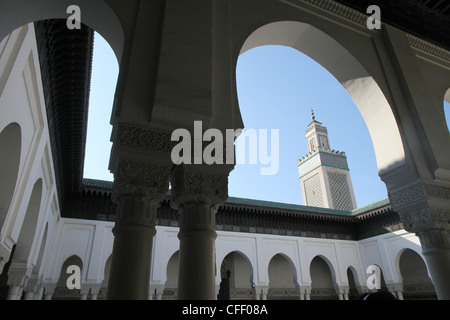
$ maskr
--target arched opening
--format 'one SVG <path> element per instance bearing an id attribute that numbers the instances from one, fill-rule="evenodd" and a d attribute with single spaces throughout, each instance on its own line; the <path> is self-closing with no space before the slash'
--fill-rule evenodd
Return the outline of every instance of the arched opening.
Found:
<path id="1" fill-rule="evenodd" d="M 170 258 L 168 262 L 166 271 L 167 277 L 163 294 L 163 299 L 168 300 L 173 300 L 177 299 L 178 293 L 178 285 L 179 263 L 179 251 L 176 251 Z"/>
<path id="2" fill-rule="evenodd" d="M 67 12 L 69 6 L 74 4 L 70 1 L 51 0 L 41 3 L 31 0 L 25 0 L 18 2 L 9 2 L 6 5 L 3 0 L 0 5 L 0 41 L 14 30 L 26 24 L 40 20 L 55 19 L 63 19 L 67 20 L 70 16 Z M 111 45 L 119 62 L 121 62 L 125 38 L 122 24 L 114 11 L 105 1 L 99 0 L 82 0 L 77 2 L 81 15 L 81 22 L 100 33 Z"/>
<path id="3" fill-rule="evenodd" d="M 272 300 L 295 300 L 299 299 L 298 284 L 297 285 L 296 272 L 295 267 L 290 259 L 284 255 L 280 254 L 276 254 L 270 261 L 268 266 L 269 282 L 269 287 L 267 297 L 267 299 Z"/>
<path id="4" fill-rule="evenodd" d="M 0 191 L 0 235 L 10 207 L 18 177 L 21 152 L 21 129 L 18 123 L 11 123 L 2 130 L 0 134 Z"/>
<path id="5" fill-rule="evenodd" d="M 112 255 L 110 255 L 107 260 L 105 264 L 104 271 L 104 276 L 103 280 L 101 284 L 101 289 L 100 287 L 99 293 L 97 297 L 98 300 L 102 300 L 106 299 L 108 284 L 110 271 Z"/>
<path id="6" fill-rule="evenodd" d="M 393 114 L 388 102 L 379 86 L 362 65 L 349 51 L 328 35 L 309 24 L 292 21 L 272 22 L 259 28 L 250 35 L 242 46 L 236 70 L 238 95 L 241 114 L 246 128 L 278 128 L 280 140 L 279 146 L 280 154 L 279 172 L 273 176 L 261 176 L 255 167 L 252 176 L 248 175 L 237 165 L 230 175 L 230 190 L 234 189 L 251 199 L 259 196 L 264 185 L 270 185 L 270 189 L 284 190 L 280 198 L 266 199 L 282 202 L 299 203 L 301 199 L 298 177 L 294 164 L 304 153 L 297 146 L 303 146 L 306 150 L 305 134 L 311 107 L 318 106 L 318 113 L 330 132 L 330 140 L 336 139 L 337 143 L 330 142 L 330 147 L 346 151 L 352 174 L 353 185 L 356 192 L 356 198 L 361 197 L 361 190 L 367 189 L 367 185 L 373 186 L 372 192 L 365 192 L 366 198 L 356 201 L 360 207 L 387 197 L 386 185 L 378 177 L 383 172 L 404 163 L 405 157 L 401 137 Z M 285 74 L 276 71 L 283 62 L 290 61 L 295 54 L 299 57 L 308 57 L 321 67 L 335 82 L 331 87 L 319 81 L 316 90 L 309 90 L 308 82 L 313 82 L 318 69 L 290 67 L 295 70 L 299 77 L 303 75 L 303 82 L 290 82 L 284 81 Z M 250 96 L 248 87 L 268 78 L 273 81 L 264 83 L 260 86 L 257 94 Z M 341 115 L 347 110 L 352 110 L 359 119 L 354 121 Z M 336 95 L 347 95 L 345 102 L 337 105 Z M 357 149 L 368 145 L 370 156 Z M 242 65 L 250 60 L 259 62 L 249 67 Z M 260 188 L 245 186 L 245 179 Z M 266 51 L 270 53 L 261 57 L 256 52 Z M 269 75 L 262 72 L 267 69 L 275 71 Z M 368 139 L 362 142 L 360 131 Z M 361 126 L 363 130 L 357 131 L 354 126 Z M 289 92 L 293 92 L 292 97 L 288 98 Z M 254 169 L 246 166 L 245 171 Z M 346 136 L 340 136 L 347 129 Z M 279 55 L 282 50 L 287 55 Z M 288 163 L 281 162 L 289 158 Z M 240 136 L 235 145 L 240 143 Z M 272 192 L 267 191 L 269 198 Z M 362 163 L 367 165 L 362 169 Z M 243 76 L 244 71 L 248 77 Z M 355 104 L 357 108 L 350 107 Z M 371 177 L 366 173 L 371 172 Z"/>
<path id="7" fill-rule="evenodd" d="M 334 283 L 332 275 L 331 270 L 327 262 L 320 256 L 316 256 L 311 262 L 310 266 L 311 286 L 311 291 L 310 300 L 337 300 L 338 296 L 334 287 Z"/>
<path id="8" fill-rule="evenodd" d="M 418 299 L 422 300 L 425 299 L 438 299 L 432 282 L 428 275 L 428 271 L 425 263 L 418 253 L 411 249 L 405 249 L 401 254 L 399 261 L 399 268 L 403 282 L 403 296 L 405 300 Z"/>
<path id="9" fill-rule="evenodd" d="M 114 54 L 113 48 L 109 44 L 99 33 L 94 33 L 94 42 L 91 81 L 91 87 L 89 99 L 89 103 L 88 118 L 83 177 L 109 181 L 113 181 L 113 175 L 108 169 L 109 158 L 112 146 L 111 138 L 112 126 L 110 122 L 113 105 L 114 94 L 117 83 L 119 70 L 119 65 Z"/>
<path id="10" fill-rule="evenodd" d="M 254 299 L 253 269 L 247 258 L 240 252 L 235 251 L 230 253 L 223 259 L 220 270 L 221 276 L 221 280 L 219 292 L 217 299 L 220 300 L 225 300 L 240 299 L 238 300 Z"/>
<path id="11" fill-rule="evenodd" d="M 444 103 L 444 114 L 447 126 L 447 128 L 450 134 L 450 87 L 445 94 L 443 105 Z"/>
<path id="12" fill-rule="evenodd" d="M 348 293 L 349 300 L 354 300 L 358 298 L 359 294 L 356 283 L 355 278 L 357 278 L 357 275 L 353 267 L 348 267 L 347 270 L 347 276 L 349 287 L 349 295 Z"/>
<path id="13" fill-rule="evenodd" d="M 83 264 L 81 258 L 75 255 L 73 255 L 65 260 L 61 268 L 60 276 L 57 282 L 56 287 L 52 296 L 52 300 L 80 300 L 81 296 L 80 289 L 69 289 L 67 285 L 67 280 L 73 273 L 67 272 L 69 266 L 78 266 L 80 270 L 80 277 L 82 272 Z"/>
<path id="14" fill-rule="evenodd" d="M 38 179 L 35 183 L 32 190 L 23 222 L 20 231 L 13 259 L 16 261 L 26 261 L 28 260 L 36 229 L 40 211 L 42 195 L 42 179 Z"/>

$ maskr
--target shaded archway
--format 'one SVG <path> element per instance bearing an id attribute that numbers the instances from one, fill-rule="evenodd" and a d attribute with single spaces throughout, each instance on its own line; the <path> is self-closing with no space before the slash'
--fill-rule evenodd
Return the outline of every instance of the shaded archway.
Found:
<path id="1" fill-rule="evenodd" d="M 324 258 L 317 256 L 312 259 L 310 266 L 311 286 L 311 291 L 310 300 L 337 300 L 338 298 L 335 288 L 332 273 L 330 267 Z"/>
<path id="2" fill-rule="evenodd" d="M 166 272 L 167 277 L 163 294 L 163 299 L 172 300 L 177 299 L 178 293 L 178 285 L 179 263 L 179 251 L 177 250 L 170 258 L 167 265 Z"/>
<path id="3" fill-rule="evenodd" d="M 357 279 L 357 275 L 356 270 L 352 267 L 348 267 L 347 270 L 347 276 L 349 288 L 348 297 L 351 300 L 357 299 L 359 296 L 360 295 L 358 289 Z"/>
<path id="4" fill-rule="evenodd" d="M 428 271 L 425 263 L 418 253 L 411 249 L 406 249 L 400 254 L 399 265 L 399 269 L 403 282 L 403 296 L 405 300 L 414 299 L 437 299 L 436 293 L 432 282 L 428 275 Z"/>
<path id="5" fill-rule="evenodd" d="M 238 299 L 242 300 L 249 299 L 254 299 L 254 294 L 253 271 L 251 264 L 247 257 L 239 251 L 234 251 L 226 255 L 221 264 L 220 272 L 221 274 L 221 282 L 218 296 L 218 300 L 223 300 Z"/>
<path id="6" fill-rule="evenodd" d="M 2 130 L 0 134 L 0 191 L 0 234 L 2 233 L 2 229 L 10 207 L 18 177 L 21 152 L 21 129 L 19 124 L 15 123 L 11 123 Z"/>
<path id="7" fill-rule="evenodd" d="M 38 179 L 35 183 L 33 187 L 26 211 L 25 216 L 20 231 L 14 255 L 14 261 L 26 261 L 28 260 L 36 230 L 37 225 L 41 206 L 41 202 L 43 191 L 42 179 Z"/>
<path id="8" fill-rule="evenodd" d="M 72 255 L 64 261 L 63 265 L 62 265 L 59 278 L 57 282 L 56 287 L 52 296 L 52 300 L 77 300 L 81 299 L 80 289 L 69 289 L 67 286 L 67 281 L 71 273 L 67 273 L 68 267 L 72 265 L 78 266 L 82 273 L 83 264 L 81 258 L 75 255 Z"/>
<path id="9" fill-rule="evenodd" d="M 106 261 L 104 268 L 104 275 L 103 279 L 101 283 L 101 287 L 99 293 L 97 297 L 98 300 L 102 300 L 106 298 L 107 291 L 108 285 L 109 276 L 111 263 L 111 259 L 112 255 L 110 255 Z"/>
<path id="10" fill-rule="evenodd" d="M 269 287 L 267 297 L 267 299 L 272 300 L 278 300 L 282 299 L 285 300 L 289 299 L 291 300 L 295 299 L 295 300 L 299 299 L 299 295 L 297 279 L 295 267 L 292 261 L 286 256 L 282 254 L 275 254 L 270 261 L 268 266 L 269 282 Z"/>

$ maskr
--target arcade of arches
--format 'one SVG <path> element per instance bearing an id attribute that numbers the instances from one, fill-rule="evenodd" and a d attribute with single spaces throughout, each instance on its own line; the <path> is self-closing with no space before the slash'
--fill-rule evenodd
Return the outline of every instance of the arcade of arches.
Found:
<path id="1" fill-rule="evenodd" d="M 64 292 L 62 272 L 66 265 L 75 264 L 82 268 L 82 288 L 78 293 L 82 298 L 98 296 L 107 285 L 107 299 L 144 299 L 167 296 L 171 292 L 179 299 L 214 299 L 218 297 L 240 297 L 251 293 L 256 298 L 347 298 L 362 292 L 364 268 L 371 264 L 380 264 L 385 288 L 401 298 L 412 292 L 427 292 L 432 285 L 438 299 L 450 299 L 450 226 L 450 134 L 445 122 L 443 103 L 450 87 L 450 53 L 445 44 L 384 22 L 380 30 L 366 28 L 367 15 L 333 0 L 237 0 L 191 1 L 175 0 L 135 1 L 93 0 L 6 1 L 0 0 L 0 270 L 10 298 L 51 298 L 55 292 Z M 218 164 L 172 165 L 170 133 L 177 128 L 192 130 L 194 121 L 202 121 L 203 128 L 236 129 L 244 127 L 236 92 L 236 62 L 241 53 L 264 44 L 278 44 L 292 47 L 311 57 L 329 71 L 348 91 L 362 115 L 372 138 L 380 177 L 387 187 L 389 197 L 387 213 L 398 216 L 398 222 L 377 228 L 384 231 L 365 237 L 359 235 L 363 224 L 373 226 L 383 210 L 368 209 L 362 213 L 317 211 L 306 208 L 271 208 L 269 212 L 278 212 L 285 223 L 268 227 L 251 218 L 252 209 L 228 198 L 228 176 L 235 166 Z M 119 63 L 119 74 L 111 118 L 113 143 L 109 167 L 114 176 L 114 183 L 97 182 L 93 192 L 87 191 L 82 177 L 91 63 L 93 30 L 98 32 L 110 43 Z M 75 3 L 82 10 L 82 30 L 68 30 L 65 25 L 67 7 Z M 241 209 L 254 225 L 225 223 L 225 219 Z M 168 256 L 162 240 L 170 242 L 174 257 Z M 316 227 L 313 221 L 328 221 L 329 225 Z M 232 236 L 239 248 L 229 249 Z M 88 197 L 94 205 L 84 205 Z M 389 249 L 377 256 L 383 246 Z M 331 229 L 337 222 L 342 229 Z"/>

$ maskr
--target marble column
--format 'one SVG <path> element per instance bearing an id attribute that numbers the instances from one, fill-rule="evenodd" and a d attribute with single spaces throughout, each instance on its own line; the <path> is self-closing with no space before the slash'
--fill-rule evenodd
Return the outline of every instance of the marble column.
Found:
<path id="1" fill-rule="evenodd" d="M 126 161 L 122 161 L 119 165 L 116 173 L 113 188 L 113 200 L 117 205 L 117 218 L 113 229 L 114 239 L 110 273 L 107 292 L 107 299 L 136 300 L 147 300 L 149 293 L 151 257 L 153 238 L 156 232 L 155 228 L 157 211 L 161 201 L 168 191 L 170 167 L 158 166 L 145 163 Z"/>
<path id="2" fill-rule="evenodd" d="M 218 206 L 228 198 L 228 175 L 232 168 L 227 165 L 178 165 L 171 171 L 172 198 L 171 203 L 172 207 L 178 210 L 180 216 L 179 221 L 180 228 L 178 236 L 180 240 L 178 298 L 182 300 L 215 300 L 215 277 L 216 273 L 215 248 L 216 231 L 215 216 Z"/>

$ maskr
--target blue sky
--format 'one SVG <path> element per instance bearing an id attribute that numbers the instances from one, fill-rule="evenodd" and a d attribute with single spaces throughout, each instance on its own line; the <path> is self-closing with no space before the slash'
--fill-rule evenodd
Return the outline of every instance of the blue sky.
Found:
<path id="1" fill-rule="evenodd" d="M 358 109 L 346 91 L 330 73 L 310 58 L 292 48 L 277 46 L 264 46 L 249 51 L 240 56 L 236 70 L 239 105 L 246 129 L 268 129 L 270 142 L 270 129 L 279 129 L 279 169 L 276 175 L 260 175 L 261 164 L 237 164 L 229 178 L 229 196 L 298 204 L 303 204 L 297 166 L 297 160 L 307 154 L 305 131 L 311 120 L 311 108 L 313 108 L 317 120 L 327 127 L 331 149 L 346 152 L 357 204 L 360 207 L 387 197 L 386 187 L 378 176 L 374 150 L 368 130 Z M 117 61 L 110 47 L 102 37 L 96 34 L 95 39 L 88 127 L 84 173 L 84 177 L 112 181 L 114 176 L 108 171 L 108 162 L 112 145 L 110 141 L 111 127 L 109 123 L 117 77 Z M 450 118 L 450 105 L 446 102 L 444 106 L 448 127 Z"/>

